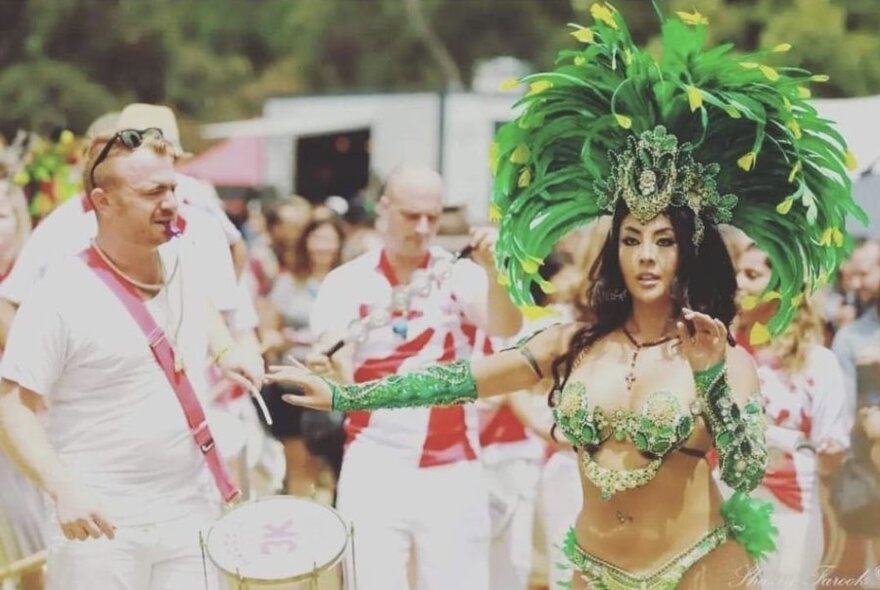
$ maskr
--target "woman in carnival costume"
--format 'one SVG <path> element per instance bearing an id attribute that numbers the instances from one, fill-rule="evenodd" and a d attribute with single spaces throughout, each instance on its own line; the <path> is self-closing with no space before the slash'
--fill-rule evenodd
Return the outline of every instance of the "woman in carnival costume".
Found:
<path id="1" fill-rule="evenodd" d="M 757 587 L 753 564 L 775 548 L 769 506 L 746 495 L 761 482 L 767 462 L 758 376 L 746 351 L 733 346 L 727 329 L 734 316 L 735 273 L 716 226 L 725 222 L 744 230 L 771 259 L 773 272 L 768 287 L 780 304 L 772 319 L 752 330 L 760 339 L 781 332 L 791 320 L 799 300 L 833 273 L 846 251 L 845 215 L 865 216 L 853 203 L 845 167 L 850 157 L 843 139 L 807 102 L 809 82 L 824 80 L 797 68 L 773 68 L 761 63 L 766 54 L 788 50 L 788 46 L 742 57 L 732 56 L 730 44 L 704 50 L 706 19 L 697 13 L 662 19 L 663 57 L 659 61 L 634 45 L 621 15 L 607 3 L 592 6 L 593 27 L 575 27 L 572 33 L 583 46 L 561 53 L 557 69 L 524 78 L 529 87 L 520 116 L 500 129 L 490 157 L 495 175 L 492 211 L 501 228 L 495 255 L 513 296 L 526 313 L 535 312 L 529 292 L 532 282 L 544 286 L 537 270 L 557 239 L 603 214 L 612 214 L 611 230 L 593 273 L 589 297 L 596 318 L 594 322 L 552 327 L 513 348 L 485 358 L 436 366 L 374 382 L 341 386 L 296 367 L 274 367 L 268 379 L 301 385 L 305 395 L 288 397 L 291 403 L 324 409 L 351 410 L 453 404 L 533 386 L 545 378 L 554 381 L 550 398 L 558 431 L 578 449 L 583 485 L 584 505 L 562 546 L 574 570 L 572 589 L 719 588 L 731 583 Z M 718 450 L 720 478 L 736 492 L 724 502 L 704 455 L 713 447 Z"/>

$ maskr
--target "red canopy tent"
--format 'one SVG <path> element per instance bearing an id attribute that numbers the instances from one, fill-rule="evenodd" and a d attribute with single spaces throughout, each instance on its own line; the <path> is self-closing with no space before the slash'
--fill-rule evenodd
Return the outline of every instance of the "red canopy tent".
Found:
<path id="1" fill-rule="evenodd" d="M 212 147 L 180 166 L 180 170 L 186 174 L 205 180 L 216 186 L 243 187 L 254 187 L 266 185 L 266 148 L 264 139 L 257 137 L 234 137 Z"/>

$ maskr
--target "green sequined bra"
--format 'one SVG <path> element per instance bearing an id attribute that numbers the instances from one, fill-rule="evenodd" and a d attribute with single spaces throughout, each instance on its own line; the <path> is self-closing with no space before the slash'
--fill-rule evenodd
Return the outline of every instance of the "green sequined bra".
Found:
<path id="1" fill-rule="evenodd" d="M 623 409 L 616 409 L 610 412 L 590 405 L 585 386 L 582 382 L 576 381 L 567 384 L 561 391 L 554 394 L 553 413 L 556 423 L 567 440 L 575 447 L 583 449 L 582 458 L 585 476 L 598 487 L 603 498 L 607 499 L 616 493 L 647 484 L 657 474 L 665 455 L 681 447 L 694 431 L 695 418 L 701 411 L 700 403 L 696 400 L 686 412 L 682 410 L 677 398 L 669 392 L 655 392 L 646 401 L 639 412 Z M 618 470 L 606 468 L 594 461 L 590 453 L 613 436 L 618 441 L 629 439 L 640 452 L 651 460 L 645 467 L 629 470 Z"/>

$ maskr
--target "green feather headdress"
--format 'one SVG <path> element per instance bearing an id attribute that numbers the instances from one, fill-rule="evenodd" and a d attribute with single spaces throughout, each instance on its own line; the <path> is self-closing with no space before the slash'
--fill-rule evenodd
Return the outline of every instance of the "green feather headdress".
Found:
<path id="1" fill-rule="evenodd" d="M 729 223 L 743 230 L 770 257 L 773 274 L 763 300 L 780 299 L 779 310 L 767 326 L 752 334 L 753 341 L 762 341 L 786 328 L 802 298 L 831 277 L 850 247 L 844 221 L 848 214 L 867 224 L 865 213 L 853 202 L 847 169 L 855 164 L 842 136 L 811 106 L 809 84 L 828 79 L 795 67 L 773 68 L 761 62 L 768 54 L 788 51 L 788 44 L 743 56 L 733 55 L 731 43 L 705 49 L 706 19 L 698 13 L 678 13 L 678 18 L 662 19 L 663 57 L 658 61 L 635 45 L 619 12 L 607 3 L 592 5 L 593 27 L 574 26 L 572 34 L 584 47 L 560 52 L 555 70 L 524 77 L 529 90 L 519 103 L 522 114 L 499 129 L 489 159 L 495 176 L 490 217 L 501 224 L 495 258 L 514 301 L 526 311 L 532 311 L 531 284 L 549 288 L 537 271 L 561 236 L 607 212 L 621 196 L 635 213 L 633 198 L 659 198 L 658 178 L 672 179 L 677 187 L 666 196 L 670 205 L 689 206 L 698 214 L 698 234 L 702 223 Z M 656 204 L 643 207 L 642 213 L 658 213 Z"/>

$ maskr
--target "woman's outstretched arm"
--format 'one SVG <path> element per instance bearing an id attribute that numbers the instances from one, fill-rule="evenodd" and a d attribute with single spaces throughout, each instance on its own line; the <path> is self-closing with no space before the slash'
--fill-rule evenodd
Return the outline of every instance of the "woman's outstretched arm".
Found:
<path id="1" fill-rule="evenodd" d="M 284 382 L 301 388 L 304 394 L 286 396 L 285 400 L 295 405 L 326 410 L 334 409 L 344 411 L 443 405 L 468 402 L 480 397 L 499 395 L 530 387 L 551 374 L 553 360 L 564 353 L 577 325 L 550 327 L 514 347 L 492 355 L 472 360 L 462 360 L 447 364 L 432 365 L 419 370 L 378 380 L 349 385 L 341 385 L 313 374 L 301 365 L 271 366 L 266 379 L 270 382 Z"/>

